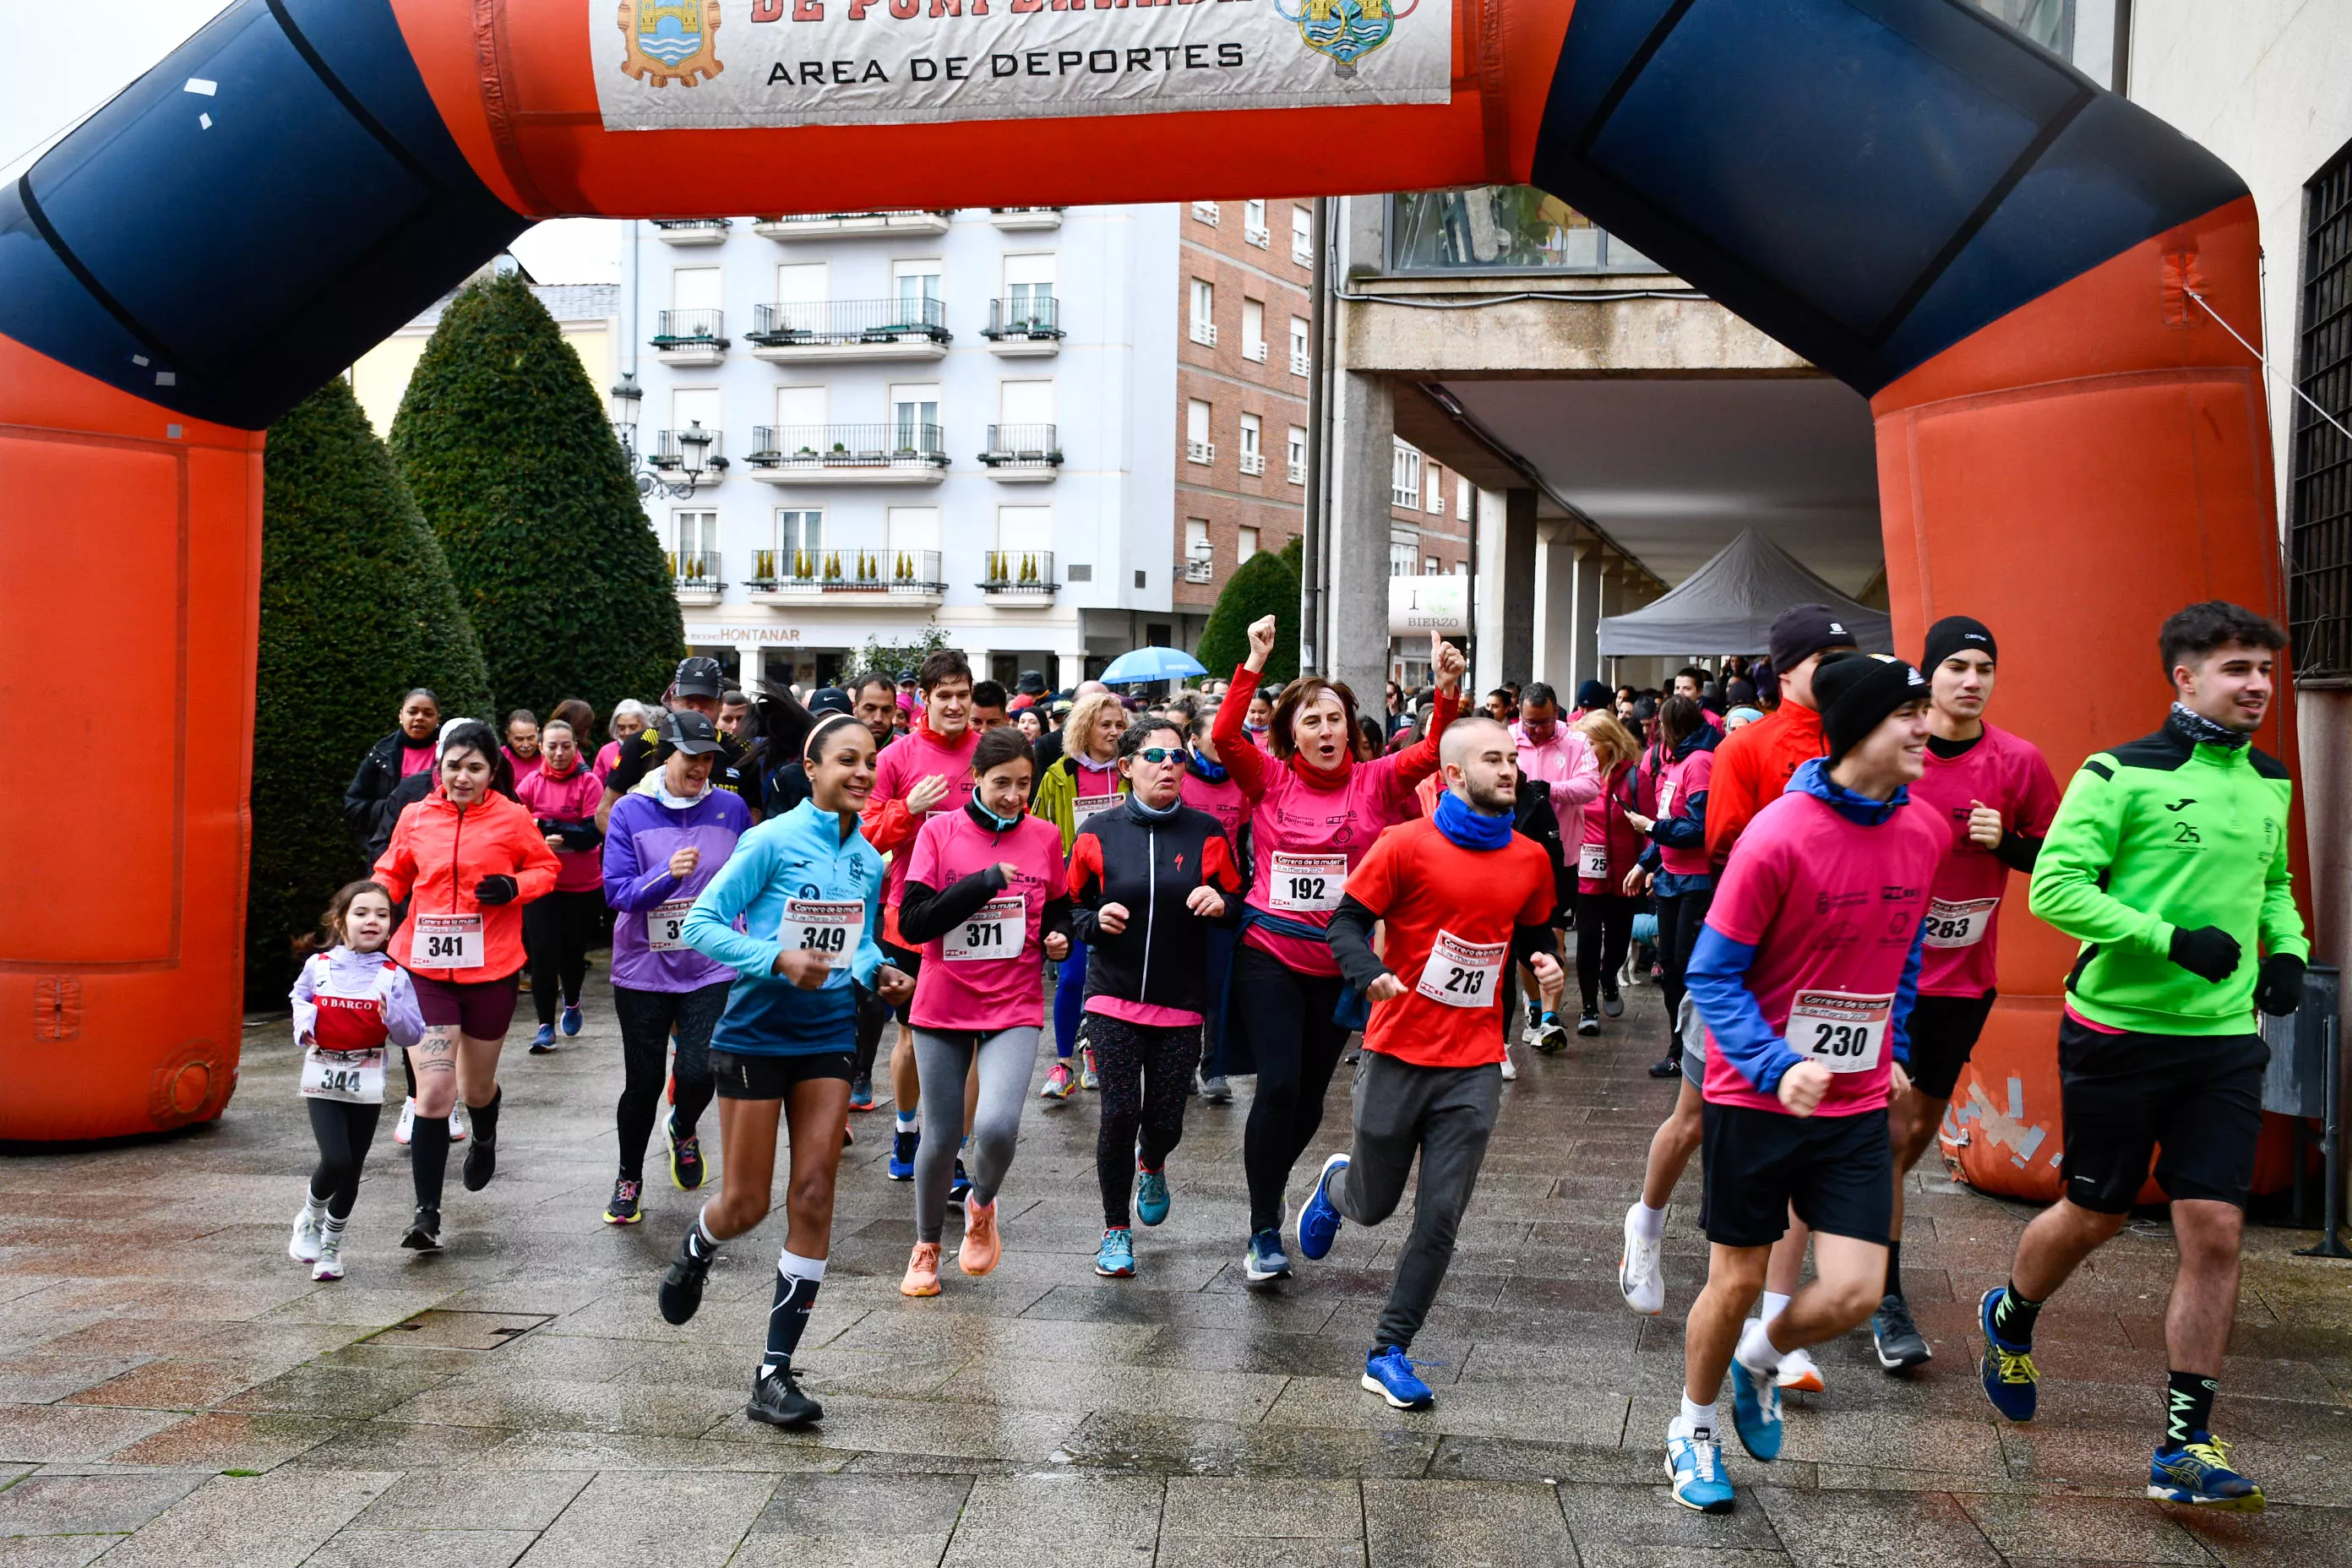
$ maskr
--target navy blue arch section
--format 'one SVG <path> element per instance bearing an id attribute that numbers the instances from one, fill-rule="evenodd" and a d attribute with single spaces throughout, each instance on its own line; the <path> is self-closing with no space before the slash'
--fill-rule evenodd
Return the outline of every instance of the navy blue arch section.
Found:
<path id="1" fill-rule="evenodd" d="M 2213 154 L 1961 0 L 1578 0 L 1538 137 L 1531 180 L 1657 259 L 1795 351 L 1868 395 L 1984 326 L 2135 245 L 2247 194 L 2242 181 Z"/>
<path id="2" fill-rule="evenodd" d="M 263 428 L 529 226 L 474 176 L 434 107 L 385 0 L 241 0 L 49 151 L 0 196 L 0 331 L 76 369 L 185 415 L 242 427 Z"/>

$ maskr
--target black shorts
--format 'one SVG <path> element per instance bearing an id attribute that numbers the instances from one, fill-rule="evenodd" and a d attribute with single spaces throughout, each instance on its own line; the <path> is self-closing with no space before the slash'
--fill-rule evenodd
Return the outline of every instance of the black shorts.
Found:
<path id="1" fill-rule="evenodd" d="M 1894 1172 L 1885 1109 L 1852 1115 L 1800 1118 L 1781 1111 L 1709 1102 L 1703 1106 L 1703 1196 L 1701 1226 L 1711 1243 L 1739 1247 L 1769 1247 L 1786 1232 L 1789 1208 L 1816 1231 L 1887 1246 L 1892 1227 Z"/>
<path id="2" fill-rule="evenodd" d="M 877 942 L 887 964 L 898 969 L 911 980 L 918 978 L 922 962 L 921 952 L 904 948 L 887 941 Z M 911 992 L 908 1001 L 893 1005 L 890 1010 L 891 1016 L 903 1025 L 908 1023 L 908 1008 L 911 1005 Z"/>
<path id="3" fill-rule="evenodd" d="M 805 1081 L 833 1079 L 848 1083 L 854 1077 L 854 1053 L 848 1049 L 784 1055 L 748 1054 L 712 1048 L 709 1053 L 709 1067 L 719 1098 L 754 1100 L 784 1100 L 792 1088 Z"/>
<path id="4" fill-rule="evenodd" d="M 1917 994 L 1907 1021 L 1908 1055 L 1907 1072 L 1914 1089 L 1930 1099 L 1949 1100 L 1961 1070 L 1968 1063 L 1997 995 L 1990 991 L 1980 996 Z"/>
<path id="5" fill-rule="evenodd" d="M 2217 1037 L 2103 1033 L 2065 1016 L 2059 1030 L 2065 1197 L 2079 1207 L 2108 1215 L 2128 1213 L 2151 1169 L 2168 1198 L 2222 1201 L 2244 1209 L 2250 1195 L 2261 1125 L 2261 1087 L 2270 1050 L 2259 1034 Z"/>

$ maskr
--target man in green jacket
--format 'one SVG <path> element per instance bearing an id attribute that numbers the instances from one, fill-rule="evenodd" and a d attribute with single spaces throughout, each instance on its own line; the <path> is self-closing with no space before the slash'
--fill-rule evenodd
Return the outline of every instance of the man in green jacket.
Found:
<path id="1" fill-rule="evenodd" d="M 2210 1436 L 2211 1409 L 2238 1299 L 2240 1239 L 2261 1124 L 2260 1088 L 2268 1055 L 2254 1012 L 2287 1016 L 2299 1005 L 2308 943 L 2292 897 L 2287 846 L 2293 788 L 2284 765 L 2249 743 L 2272 701 L 2273 659 L 2287 639 L 2272 621 L 2231 603 L 2212 601 L 2186 607 L 2165 622 L 2158 643 L 2177 699 L 2158 732 L 2089 758 L 2071 783 L 2037 860 L 2030 889 L 2032 912 L 2082 942 L 2059 1032 L 2065 1192 L 2021 1236 L 2008 1284 L 1987 1290 L 1980 1302 L 1984 1389 L 2010 1419 L 2032 1419 L 2039 1375 L 2030 1354 L 2035 1314 L 2087 1256 L 2119 1230 L 2151 1166 L 2169 1202 L 2179 1260 L 2166 1325 L 2170 1375 L 2167 1428 L 2150 1464 L 2150 1498 L 2244 1511 L 2263 1507 L 2261 1489 L 2229 1466 L 2225 1446 Z"/>

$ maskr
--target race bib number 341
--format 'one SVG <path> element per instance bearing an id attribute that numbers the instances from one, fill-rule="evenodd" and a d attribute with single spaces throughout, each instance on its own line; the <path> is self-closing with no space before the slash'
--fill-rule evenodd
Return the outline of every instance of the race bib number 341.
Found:
<path id="1" fill-rule="evenodd" d="M 478 913 L 446 915 L 415 915 L 411 922 L 411 962 L 416 968 L 454 970 L 479 968 L 485 963 L 484 918 Z"/>

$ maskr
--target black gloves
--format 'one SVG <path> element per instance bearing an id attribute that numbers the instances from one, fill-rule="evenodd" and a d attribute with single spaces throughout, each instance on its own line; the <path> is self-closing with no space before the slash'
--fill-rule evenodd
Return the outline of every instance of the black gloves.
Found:
<path id="1" fill-rule="evenodd" d="M 2275 1016 L 2286 1016 L 2296 1011 L 2302 999 L 2305 964 L 2303 959 L 2285 953 L 2273 953 L 2262 962 L 2254 994 L 2255 1004 L 2262 1012 Z"/>
<path id="2" fill-rule="evenodd" d="M 501 905 L 512 902 L 519 894 L 519 885 L 513 877 L 506 875 L 491 875 L 481 879 L 473 890 L 473 895 L 478 903 L 486 905 Z"/>
<path id="3" fill-rule="evenodd" d="M 2207 926 L 2192 930 L 2177 927 L 2169 943 L 2169 961 L 2211 983 L 2220 983 L 2233 973 L 2242 953 L 2238 940 L 2216 926 Z"/>

